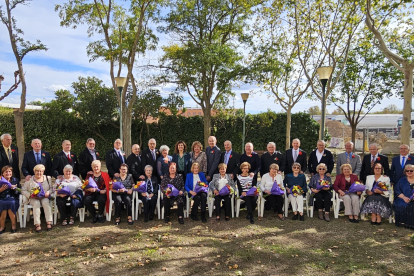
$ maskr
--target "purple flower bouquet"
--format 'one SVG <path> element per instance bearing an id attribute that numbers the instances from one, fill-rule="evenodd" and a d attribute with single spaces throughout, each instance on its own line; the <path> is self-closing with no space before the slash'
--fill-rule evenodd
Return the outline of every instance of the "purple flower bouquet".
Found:
<path id="1" fill-rule="evenodd" d="M 125 189 L 124 185 L 120 182 L 113 182 L 112 187 L 113 190 L 119 191 L 121 189 Z"/>
<path id="2" fill-rule="evenodd" d="M 9 190 L 10 189 L 12 188 L 12 184 L 8 181 L 2 176 L 0 180 L 0 187 L 4 185 L 7 185 Z"/>
<path id="3" fill-rule="evenodd" d="M 272 187 L 270 192 L 271 192 L 272 195 L 282 195 L 284 194 L 284 190 L 280 187 L 279 186 L 276 181 L 275 181 Z"/>
<path id="4" fill-rule="evenodd" d="M 85 189 L 94 188 L 95 188 L 98 193 L 100 190 L 97 185 L 93 178 L 91 176 L 88 181 L 88 183 L 85 188 Z"/>
<path id="5" fill-rule="evenodd" d="M 146 193 L 147 191 L 147 183 L 144 181 L 139 181 L 134 187 L 134 191 L 137 191 L 139 193 Z"/>
<path id="6" fill-rule="evenodd" d="M 68 186 L 59 186 L 58 191 L 57 189 L 57 194 L 64 194 L 68 196 L 72 195 L 71 194 L 70 190 Z"/>
<path id="7" fill-rule="evenodd" d="M 366 187 L 366 186 L 357 181 L 353 183 L 350 187 L 347 193 L 354 193 L 361 192 L 365 191 Z"/>
<path id="8" fill-rule="evenodd" d="M 325 180 L 319 180 L 319 181 L 316 186 L 317 191 L 318 190 L 322 190 L 324 188 L 329 188 L 331 187 L 331 183 L 329 181 Z"/>
<path id="9" fill-rule="evenodd" d="M 230 186 L 229 185 L 225 185 L 219 192 L 220 197 L 221 196 L 225 196 L 230 194 L 231 190 Z"/>
<path id="10" fill-rule="evenodd" d="M 173 197 L 174 197 L 178 196 L 180 191 L 177 189 L 171 184 L 167 184 L 167 190 L 166 188 L 165 193 L 168 198 Z"/>
<path id="11" fill-rule="evenodd" d="M 258 196 L 259 194 L 258 189 L 257 191 L 257 187 L 253 187 L 251 188 L 246 192 L 246 196 Z M 243 198 L 243 196 L 240 196 L 240 198 Z"/>
<path id="12" fill-rule="evenodd" d="M 204 182 L 202 182 L 198 181 L 194 189 L 194 192 L 197 193 L 197 194 L 201 192 L 208 193 L 208 189 L 209 185 Z M 191 198 L 194 198 L 194 196 L 191 196 Z"/>

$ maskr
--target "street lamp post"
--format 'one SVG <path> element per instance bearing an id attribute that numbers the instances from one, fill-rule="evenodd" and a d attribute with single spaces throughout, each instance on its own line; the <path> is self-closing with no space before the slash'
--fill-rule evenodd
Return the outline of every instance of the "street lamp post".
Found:
<path id="1" fill-rule="evenodd" d="M 249 96 L 249 93 L 241 93 L 241 96 L 244 104 L 244 108 L 243 125 L 243 135 L 242 154 L 244 153 L 245 137 L 245 121 L 246 115 L 245 108 L 247 100 Z"/>
<path id="2" fill-rule="evenodd" d="M 325 124 L 325 116 L 326 108 L 325 97 L 325 93 L 326 85 L 332 73 L 333 69 L 333 67 L 329 66 L 325 66 L 317 68 L 317 72 L 319 76 L 320 81 L 322 85 L 322 109 L 321 124 L 321 128 L 320 139 L 324 141 L 325 134 L 324 136 Z"/>
<path id="3" fill-rule="evenodd" d="M 126 82 L 126 78 L 124 77 L 115 77 L 115 81 L 116 85 L 118 88 L 120 95 L 120 100 L 119 104 L 120 108 L 120 138 L 122 142 L 123 140 L 123 135 L 122 118 L 122 95 L 123 87 L 125 86 Z"/>

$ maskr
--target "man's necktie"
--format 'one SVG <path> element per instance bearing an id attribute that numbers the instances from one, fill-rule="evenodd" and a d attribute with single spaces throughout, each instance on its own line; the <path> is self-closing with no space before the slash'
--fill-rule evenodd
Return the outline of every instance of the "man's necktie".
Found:
<path id="1" fill-rule="evenodd" d="M 70 163 L 72 162 L 70 155 L 69 153 L 67 156 L 67 157 Z"/>
<path id="2" fill-rule="evenodd" d="M 372 168 L 375 162 L 375 156 L 372 156 L 371 164 L 371 168 Z"/>
<path id="3" fill-rule="evenodd" d="M 294 150 L 294 162 L 296 162 L 297 158 L 297 152 L 298 151 Z"/>
<path id="4" fill-rule="evenodd" d="M 348 164 L 350 164 L 350 154 L 346 153 L 346 159 Z"/>
<path id="5" fill-rule="evenodd" d="M 36 163 L 39 164 L 41 163 L 40 154 L 41 153 L 36 153 Z"/>
<path id="6" fill-rule="evenodd" d="M 151 151 L 154 161 L 156 161 L 155 151 Z"/>
<path id="7" fill-rule="evenodd" d="M 8 157 L 10 165 L 12 165 L 13 161 L 11 149 L 9 147 L 8 150 Z"/>
<path id="8" fill-rule="evenodd" d="M 405 161 L 405 156 L 403 156 L 402 159 L 402 161 L 401 165 L 402 169 L 404 169 Z"/>
<path id="9" fill-rule="evenodd" d="M 123 158 L 120 152 L 118 152 L 118 156 L 121 163 L 125 163 L 124 162 Z"/>

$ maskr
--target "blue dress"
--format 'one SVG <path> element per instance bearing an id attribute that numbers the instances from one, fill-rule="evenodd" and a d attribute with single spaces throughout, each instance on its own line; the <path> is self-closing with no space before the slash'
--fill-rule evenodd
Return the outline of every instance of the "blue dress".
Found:
<path id="1" fill-rule="evenodd" d="M 169 165 L 172 161 L 172 156 L 168 155 L 167 154 L 168 162 L 166 163 L 163 156 L 160 156 L 157 160 L 157 171 L 159 176 L 163 176 L 169 173 Z"/>
<path id="2" fill-rule="evenodd" d="M 0 194 L 0 213 L 5 210 L 11 210 L 15 215 L 19 207 L 19 197 L 20 193 L 16 192 L 18 191 L 16 190 L 7 189 L 1 193 Z M 20 184 L 18 179 L 12 177 L 10 183 L 13 185 L 17 185 L 18 188 L 21 188 Z"/>
<path id="3" fill-rule="evenodd" d="M 409 183 L 406 177 L 402 177 L 394 187 L 394 203 L 395 219 L 395 223 L 397 226 L 401 223 L 408 227 L 414 227 L 414 200 L 407 203 L 402 199 L 398 197 L 401 193 L 408 198 L 412 196 L 414 191 L 414 184 Z"/>

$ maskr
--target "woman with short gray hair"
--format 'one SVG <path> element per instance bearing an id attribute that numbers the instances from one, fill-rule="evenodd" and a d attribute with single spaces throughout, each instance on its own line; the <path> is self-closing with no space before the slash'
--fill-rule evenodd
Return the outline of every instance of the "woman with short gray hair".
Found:
<path id="1" fill-rule="evenodd" d="M 164 175 L 168 173 L 169 164 L 170 164 L 172 160 L 172 156 L 168 155 L 170 149 L 169 148 L 167 145 L 162 145 L 159 150 L 161 154 L 161 155 L 157 160 L 157 170 L 158 174 L 161 178 L 161 180 L 164 176 Z"/>
<path id="2" fill-rule="evenodd" d="M 158 198 L 159 185 L 157 177 L 153 175 L 153 169 L 151 165 L 146 165 L 144 169 L 145 177 L 146 178 L 142 181 L 145 181 L 147 185 L 147 189 L 145 193 L 143 193 L 139 194 L 139 197 L 143 203 L 144 211 L 144 222 L 148 222 L 148 220 L 153 220 L 155 210 Z"/>

